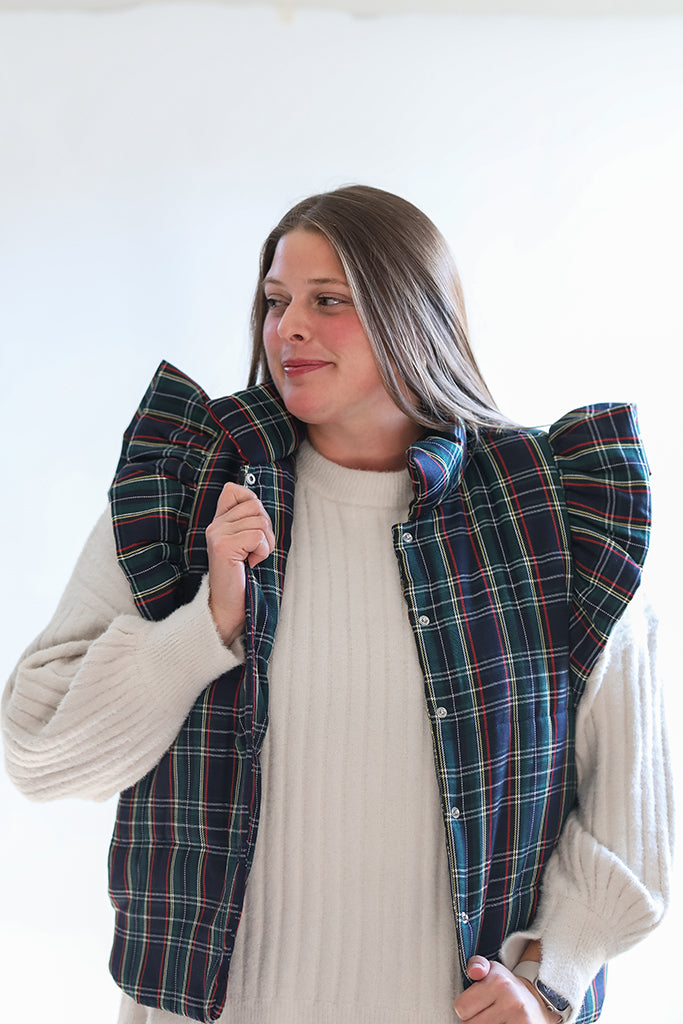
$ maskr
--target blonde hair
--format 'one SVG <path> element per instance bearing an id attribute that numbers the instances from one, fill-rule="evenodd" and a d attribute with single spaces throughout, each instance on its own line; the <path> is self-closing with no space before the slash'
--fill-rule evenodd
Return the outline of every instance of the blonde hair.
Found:
<path id="1" fill-rule="evenodd" d="M 458 419 L 475 432 L 482 427 L 510 423 L 496 407 L 470 348 L 464 300 L 459 276 L 446 241 L 430 219 L 410 202 L 383 190 L 356 185 L 308 197 L 289 210 L 267 238 L 261 251 L 259 280 L 252 308 L 252 357 L 249 384 L 270 379 L 262 337 L 266 308 L 263 285 L 280 238 L 296 228 L 321 233 L 334 248 L 344 268 L 358 314 L 373 351 L 385 387 L 397 406 L 416 423 L 441 430 Z"/>

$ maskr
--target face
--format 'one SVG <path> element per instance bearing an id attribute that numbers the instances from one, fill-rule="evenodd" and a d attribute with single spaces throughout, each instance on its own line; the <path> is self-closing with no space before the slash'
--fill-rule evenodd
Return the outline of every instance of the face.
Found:
<path id="1" fill-rule="evenodd" d="M 289 412 L 309 425 L 309 437 L 315 446 L 316 438 L 346 435 L 356 437 L 404 417 L 384 388 L 369 342 L 359 319 L 342 265 L 332 246 L 320 233 L 295 228 L 280 239 L 264 283 L 267 310 L 263 330 L 264 346 L 271 376 Z"/>

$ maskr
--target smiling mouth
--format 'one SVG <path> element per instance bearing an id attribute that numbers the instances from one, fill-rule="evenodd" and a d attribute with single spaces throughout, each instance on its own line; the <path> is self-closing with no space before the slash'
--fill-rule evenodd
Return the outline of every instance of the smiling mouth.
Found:
<path id="1" fill-rule="evenodd" d="M 284 373 L 288 377 L 298 376 L 303 375 L 327 366 L 331 365 L 330 361 L 318 360 L 297 360 L 295 361 L 288 361 L 282 364 Z"/>

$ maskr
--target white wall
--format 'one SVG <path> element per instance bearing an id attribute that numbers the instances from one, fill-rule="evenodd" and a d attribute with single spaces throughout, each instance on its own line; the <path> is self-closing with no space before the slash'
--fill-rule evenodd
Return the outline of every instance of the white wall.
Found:
<path id="1" fill-rule="evenodd" d="M 681 331 L 683 131 L 683 17 L 654 19 L 404 16 L 363 20 L 340 14 L 300 12 L 287 20 L 269 8 L 236 9 L 196 4 L 151 7 L 107 14 L 0 14 L 0 324 L 3 416 L 2 497 L 3 567 L 1 677 L 49 616 L 89 527 L 103 506 L 123 430 L 160 358 L 176 362 L 215 396 L 244 382 L 247 318 L 258 248 L 269 228 L 292 202 L 314 191 L 357 180 L 394 190 L 422 206 L 449 236 L 463 274 L 477 352 L 495 395 L 506 410 L 525 422 L 549 422 L 572 406 L 603 399 L 637 399 L 655 473 L 657 526 L 649 583 L 671 625 L 680 604 L 674 585 L 680 480 L 677 442 Z M 2 776 L 1 923 L 2 1017 L 25 1024 L 81 1024 L 114 1019 L 117 996 L 106 972 L 111 920 L 105 893 L 105 858 L 114 805 L 29 805 Z M 649 985 L 670 964 L 683 918 L 680 897 L 668 921 L 645 946 L 615 962 L 604 1022 L 681 1024 L 683 1013 L 669 983 Z M 667 682 L 673 732 L 681 710 L 671 640 Z"/>

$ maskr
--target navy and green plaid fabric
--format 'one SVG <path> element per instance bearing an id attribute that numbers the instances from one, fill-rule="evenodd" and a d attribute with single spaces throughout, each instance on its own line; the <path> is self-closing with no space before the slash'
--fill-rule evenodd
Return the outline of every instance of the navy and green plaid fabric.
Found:
<path id="1" fill-rule="evenodd" d="M 407 523 L 394 526 L 394 548 L 424 676 L 442 804 L 462 971 L 473 952 L 495 958 L 505 937 L 533 920 L 543 869 L 576 798 L 574 755 L 575 711 L 587 676 L 639 582 L 649 530 L 648 472 L 631 407 L 605 405 L 574 411 L 548 432 L 495 428 L 472 443 L 462 430 L 427 436 L 410 449 L 408 462 L 415 493 Z M 176 741 L 153 772 L 122 794 L 110 853 L 110 890 L 117 916 L 111 968 L 116 981 L 137 1001 L 200 1020 L 217 1020 L 224 1003 L 229 965 L 257 832 L 260 788 L 259 753 L 267 724 L 267 665 L 276 627 L 291 532 L 296 450 L 305 429 L 289 417 L 272 387 L 260 386 L 214 402 L 180 372 L 164 362 L 159 369 L 126 436 L 110 498 L 119 556 L 142 614 L 160 619 L 192 596 L 208 566 L 204 536 L 224 481 L 238 479 L 258 493 L 275 526 L 276 551 L 248 574 L 246 664 L 212 683 L 197 701 Z M 605 979 L 600 971 L 577 1018 L 584 1024 L 598 1019 Z"/>

